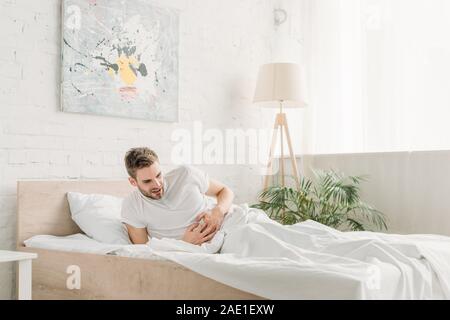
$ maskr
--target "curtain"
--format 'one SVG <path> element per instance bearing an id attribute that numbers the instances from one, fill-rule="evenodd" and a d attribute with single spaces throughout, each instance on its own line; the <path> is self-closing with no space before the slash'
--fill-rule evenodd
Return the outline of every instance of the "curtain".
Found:
<path id="1" fill-rule="evenodd" d="M 450 1 L 446 0 L 303 0 L 299 21 L 302 44 L 302 60 L 307 76 L 308 106 L 303 113 L 302 138 L 304 142 L 296 152 L 317 154 L 428 150 L 450 149 Z M 292 121 L 293 125 L 302 122 Z"/>

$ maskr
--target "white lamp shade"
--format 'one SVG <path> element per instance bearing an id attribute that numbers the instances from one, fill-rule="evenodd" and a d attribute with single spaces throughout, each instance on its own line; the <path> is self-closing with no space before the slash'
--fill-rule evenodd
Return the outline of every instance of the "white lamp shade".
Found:
<path id="1" fill-rule="evenodd" d="M 260 67 L 253 102 L 264 107 L 279 107 L 279 102 L 283 101 L 283 107 L 305 107 L 306 105 L 302 97 L 301 86 L 301 75 L 299 65 L 292 63 L 268 63 L 270 64 L 265 64 Z"/>

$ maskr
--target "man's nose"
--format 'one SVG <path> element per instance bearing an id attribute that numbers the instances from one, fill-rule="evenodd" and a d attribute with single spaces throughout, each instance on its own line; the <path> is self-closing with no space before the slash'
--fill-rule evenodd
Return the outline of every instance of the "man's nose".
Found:
<path id="1" fill-rule="evenodd" d="M 157 187 L 160 187 L 161 186 L 161 182 L 159 180 L 155 180 L 155 183 Z"/>

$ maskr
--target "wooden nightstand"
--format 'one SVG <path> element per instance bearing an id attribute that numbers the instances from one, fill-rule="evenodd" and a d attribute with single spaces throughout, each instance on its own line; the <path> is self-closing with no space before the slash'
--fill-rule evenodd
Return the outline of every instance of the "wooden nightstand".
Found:
<path id="1" fill-rule="evenodd" d="M 32 292 L 32 259 L 37 258 L 37 253 L 32 253 L 0 250 L 0 262 L 18 262 L 17 283 L 18 294 L 17 295 L 19 300 L 31 300 Z"/>

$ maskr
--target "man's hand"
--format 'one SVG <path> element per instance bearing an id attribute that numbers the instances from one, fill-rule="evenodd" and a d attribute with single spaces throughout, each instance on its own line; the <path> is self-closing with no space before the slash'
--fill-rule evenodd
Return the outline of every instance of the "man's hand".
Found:
<path id="1" fill-rule="evenodd" d="M 222 223 L 224 219 L 224 215 L 223 210 L 221 207 L 217 206 L 216 207 L 212 209 L 210 213 L 206 212 L 203 212 L 199 214 L 196 218 L 196 222 L 199 223 L 203 218 L 204 223 L 203 227 L 203 231 L 207 232 L 207 234 L 211 233 L 216 232 L 219 230 Z"/>
<path id="2" fill-rule="evenodd" d="M 193 223 L 195 224 L 190 225 L 183 236 L 182 240 L 195 245 L 199 245 L 212 239 L 216 233 L 217 232 L 209 232 L 204 228 L 202 224 L 198 223 Z"/>

